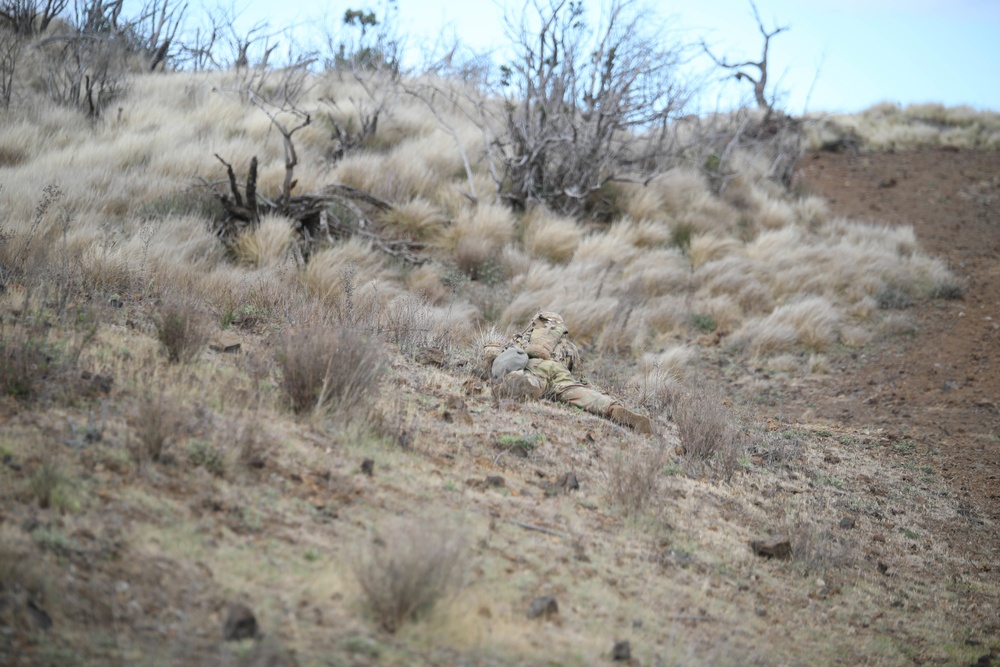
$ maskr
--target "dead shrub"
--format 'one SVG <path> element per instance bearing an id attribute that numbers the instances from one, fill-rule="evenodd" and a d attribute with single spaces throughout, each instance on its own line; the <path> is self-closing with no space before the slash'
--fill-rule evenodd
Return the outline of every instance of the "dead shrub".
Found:
<path id="1" fill-rule="evenodd" d="M 386 367 L 379 344 L 353 328 L 343 327 L 333 330 L 321 326 L 313 325 L 289 335 L 277 356 L 277 363 L 281 371 L 280 384 L 288 398 L 294 412 L 300 414 L 312 411 L 330 411 L 347 415 L 368 403 L 376 393 L 379 379 Z"/>
<path id="2" fill-rule="evenodd" d="M 186 363 L 194 359 L 202 350 L 208 339 L 208 332 L 200 315 L 189 301 L 171 299 L 163 302 L 154 320 L 158 339 L 165 350 L 171 363 Z"/>
<path id="3" fill-rule="evenodd" d="M 616 453 L 609 461 L 607 472 L 607 490 L 611 503 L 627 516 L 635 516 L 644 512 L 656 496 L 660 478 L 662 477 L 666 454 L 663 442 L 659 441 L 643 447 L 634 441 L 628 449 Z"/>
<path id="4" fill-rule="evenodd" d="M 464 537 L 458 530 L 440 521 L 425 518 L 415 519 L 411 517 L 397 520 L 355 556 L 353 568 L 364 597 L 363 604 L 385 631 L 395 633 L 404 623 L 422 618 L 437 604 L 459 589 L 463 585 L 466 554 Z"/>
<path id="5" fill-rule="evenodd" d="M 680 394 L 672 409 L 672 416 L 677 426 L 689 474 L 706 474 L 728 482 L 739 465 L 739 460 L 745 453 L 745 444 L 737 422 L 737 417 L 720 391 L 714 387 L 700 386 Z"/>

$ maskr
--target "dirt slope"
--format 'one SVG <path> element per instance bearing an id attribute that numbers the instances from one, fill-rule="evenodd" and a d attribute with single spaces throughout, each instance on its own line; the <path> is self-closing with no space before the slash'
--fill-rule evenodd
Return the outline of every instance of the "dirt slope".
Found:
<path id="1" fill-rule="evenodd" d="M 961 299 L 917 303 L 906 310 L 915 325 L 915 335 L 899 337 L 856 354 L 845 353 L 835 360 L 833 373 L 785 408 L 811 404 L 814 415 L 847 425 L 871 425 L 915 440 L 919 451 L 938 462 L 943 475 L 968 499 L 970 516 L 979 513 L 993 526 L 976 536 L 1000 550 L 995 524 L 1000 518 L 1000 271 L 1000 152 L 929 149 L 911 152 L 864 154 L 814 153 L 803 158 L 798 175 L 799 188 L 826 198 L 834 215 L 894 225 L 912 225 L 923 250 L 945 259 L 953 271 L 966 282 Z"/>

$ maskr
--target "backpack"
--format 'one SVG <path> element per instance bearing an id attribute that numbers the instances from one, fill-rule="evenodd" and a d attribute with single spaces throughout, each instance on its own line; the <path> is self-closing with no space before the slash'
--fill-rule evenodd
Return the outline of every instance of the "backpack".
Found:
<path id="1" fill-rule="evenodd" d="M 530 325 L 522 332 L 514 337 L 514 344 L 522 347 L 529 357 L 546 360 L 551 360 L 564 364 L 571 372 L 575 366 L 579 364 L 580 354 L 578 348 L 568 337 L 568 330 L 560 315 L 554 312 L 544 311 L 537 314 Z"/>

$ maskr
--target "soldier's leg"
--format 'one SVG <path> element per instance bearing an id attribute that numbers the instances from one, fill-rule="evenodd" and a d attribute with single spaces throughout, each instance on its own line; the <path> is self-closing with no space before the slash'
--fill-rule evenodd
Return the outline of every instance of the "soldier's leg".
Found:
<path id="1" fill-rule="evenodd" d="M 551 387 L 551 393 L 556 400 L 575 406 L 602 417 L 609 418 L 617 423 L 627 426 L 642 434 L 653 434 L 652 425 L 649 418 L 630 410 L 609 395 L 579 383 L 563 365 L 549 361 L 543 361 L 537 364 L 539 371 L 543 371 Z"/>

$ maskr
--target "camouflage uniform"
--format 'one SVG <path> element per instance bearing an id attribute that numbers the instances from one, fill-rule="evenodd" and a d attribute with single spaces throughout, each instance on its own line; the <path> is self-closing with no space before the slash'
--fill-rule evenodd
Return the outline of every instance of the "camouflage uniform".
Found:
<path id="1" fill-rule="evenodd" d="M 495 390 L 498 396 L 526 399 L 546 398 L 565 403 L 634 428 L 641 433 L 653 433 L 649 419 L 627 409 L 614 398 L 580 382 L 573 376 L 572 370 L 580 364 L 579 348 L 567 337 L 568 331 L 561 317 L 553 312 L 540 312 L 525 331 L 514 336 L 513 345 L 523 349 L 528 355 L 527 365 L 523 369 L 505 373 L 495 372 Z M 484 349 L 487 365 L 493 372 L 493 362 L 501 352 L 499 344 L 488 344 Z"/>

